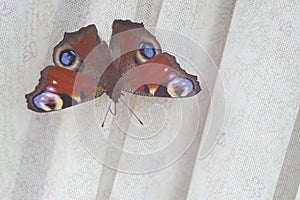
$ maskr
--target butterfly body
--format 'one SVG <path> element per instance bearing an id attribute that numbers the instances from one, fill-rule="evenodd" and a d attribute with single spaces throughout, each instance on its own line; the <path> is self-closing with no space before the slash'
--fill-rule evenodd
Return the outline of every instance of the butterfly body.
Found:
<path id="1" fill-rule="evenodd" d="M 42 70 L 39 82 L 34 91 L 26 95 L 29 110 L 40 112 L 47 112 L 62 109 L 88 100 L 106 93 L 113 101 L 117 103 L 123 90 L 129 92 L 140 95 L 148 96 L 167 97 L 187 97 L 192 96 L 200 92 L 201 88 L 196 76 L 189 74 L 179 66 L 175 58 L 167 53 L 162 53 L 160 45 L 154 36 L 144 28 L 143 23 L 134 23 L 128 20 L 115 20 L 112 27 L 112 35 L 109 46 L 99 38 L 95 25 L 90 25 L 72 33 L 65 33 L 64 38 L 54 49 L 53 58 L 55 66 L 49 66 Z"/>

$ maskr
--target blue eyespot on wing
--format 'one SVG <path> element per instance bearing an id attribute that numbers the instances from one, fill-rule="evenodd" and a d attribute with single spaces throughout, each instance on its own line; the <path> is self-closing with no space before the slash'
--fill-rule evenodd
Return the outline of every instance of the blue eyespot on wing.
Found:
<path id="1" fill-rule="evenodd" d="M 155 51 L 152 45 L 149 43 L 142 42 L 141 44 L 140 42 L 139 48 L 141 52 L 142 55 L 148 59 L 150 59 L 154 57 L 155 55 Z"/>
<path id="2" fill-rule="evenodd" d="M 63 65 L 68 66 L 72 65 L 74 62 L 76 58 L 76 52 L 72 50 L 66 50 L 62 52 L 60 56 L 60 60 Z"/>

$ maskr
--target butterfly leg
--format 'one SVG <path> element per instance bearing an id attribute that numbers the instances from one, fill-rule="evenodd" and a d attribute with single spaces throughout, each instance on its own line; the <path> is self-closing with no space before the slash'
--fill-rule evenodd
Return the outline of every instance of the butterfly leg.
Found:
<path id="1" fill-rule="evenodd" d="M 112 102 L 111 102 L 107 110 L 105 115 L 101 126 L 104 127 L 104 123 L 107 117 L 109 110 L 115 117 L 116 111 L 116 104 L 115 107 L 115 112 L 114 114 L 111 110 L 111 106 Z"/>
<path id="2" fill-rule="evenodd" d="M 114 112 L 112 112 L 111 107 L 112 102 L 111 101 L 109 108 L 110 111 L 113 116 L 116 116 L 116 102 L 114 102 Z"/>

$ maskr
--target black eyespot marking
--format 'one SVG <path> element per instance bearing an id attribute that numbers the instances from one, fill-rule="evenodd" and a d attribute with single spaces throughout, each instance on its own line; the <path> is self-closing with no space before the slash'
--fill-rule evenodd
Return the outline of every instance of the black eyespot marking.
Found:
<path id="1" fill-rule="evenodd" d="M 61 94 L 60 96 L 63 101 L 63 104 L 62 109 L 69 107 L 73 105 L 77 104 L 76 100 L 75 100 L 71 97 L 70 96 L 65 94 Z"/>
<path id="2" fill-rule="evenodd" d="M 163 86 L 164 85 L 159 85 L 159 86 L 155 92 L 154 96 L 165 97 L 171 97 L 167 90 L 167 87 Z"/>
<path id="3" fill-rule="evenodd" d="M 54 110 L 56 106 L 56 103 L 50 103 L 48 104 L 44 104 L 47 106 L 52 110 Z"/>
<path id="4" fill-rule="evenodd" d="M 71 66 L 74 62 L 76 58 L 76 56 L 77 56 L 75 51 L 73 50 L 68 49 L 66 50 L 61 52 L 60 57 L 60 61 L 63 65 L 67 66 Z"/>
<path id="5" fill-rule="evenodd" d="M 150 92 L 149 88 L 145 83 L 144 88 L 145 92 L 148 93 Z"/>
<path id="6" fill-rule="evenodd" d="M 141 42 L 139 46 L 139 50 L 143 56 L 147 58 L 148 59 L 150 59 L 154 57 L 155 55 L 155 50 L 152 45 L 152 44 L 144 42 Z"/>

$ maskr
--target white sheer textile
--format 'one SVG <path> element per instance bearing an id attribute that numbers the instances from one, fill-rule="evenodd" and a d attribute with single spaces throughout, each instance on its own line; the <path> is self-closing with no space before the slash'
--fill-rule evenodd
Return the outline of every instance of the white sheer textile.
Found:
<path id="1" fill-rule="evenodd" d="M 147 1 L 129 0 L 41 1 L 0 0 L 0 104 L 1 108 L 0 119 L 0 199 L 192 199 L 272 199 L 275 194 L 293 199 L 297 194 L 297 189 L 283 189 L 289 180 L 280 178 L 284 164 L 291 167 L 284 174 L 295 173 L 299 177 L 300 161 L 297 166 L 285 158 L 288 149 L 300 144 L 298 128 L 300 121 L 299 113 L 300 97 L 300 2 L 295 0 L 266 1 L 204 0 L 177 1 L 165 0 L 153 0 Z M 102 119 L 110 101 L 105 95 L 94 101 L 98 107 L 97 116 L 83 116 L 81 120 L 75 117 L 72 109 L 46 114 L 33 113 L 27 109 L 24 95 L 34 89 L 40 76 L 39 72 L 45 67 L 52 64 L 52 49 L 62 38 L 64 32 L 70 32 L 92 23 L 96 24 L 101 39 L 109 41 L 112 22 L 116 19 L 128 19 L 138 22 L 142 22 L 148 27 L 173 31 L 186 37 L 200 46 L 209 55 L 211 60 L 200 57 L 198 62 L 206 69 L 200 73 L 207 75 L 200 80 L 208 83 L 204 90 L 207 94 L 200 98 L 201 117 L 197 119 L 192 118 L 195 113 L 194 106 L 187 104 L 185 112 L 189 111 L 190 115 L 179 116 L 175 102 L 163 99 L 160 103 L 167 112 L 164 116 L 153 108 L 152 119 L 168 119 L 167 124 L 171 128 L 180 122 L 178 117 L 191 118 L 190 123 L 182 125 L 186 133 L 193 132 L 197 133 L 190 147 L 178 160 L 165 168 L 152 173 L 136 174 L 117 171 L 99 162 L 82 141 L 81 134 L 78 130 L 78 119 L 83 124 L 88 123 L 89 117 Z M 172 138 L 168 131 L 162 131 L 164 137 L 141 144 L 128 138 L 112 125 L 105 129 L 105 134 L 125 152 L 130 151 L 141 153 L 155 149 L 163 141 L 168 143 Z M 145 109 L 157 103 L 157 99 L 142 97 L 133 97 L 132 103 L 137 114 L 146 118 Z M 209 91 L 209 87 L 213 88 L 217 74 L 212 70 L 211 61 L 215 63 L 219 71 L 226 99 L 218 99 L 219 89 L 216 85 L 213 91 Z M 219 137 L 216 145 L 204 159 L 200 147 L 205 146 L 205 142 L 215 141 L 215 134 Z M 175 36 L 161 40 L 162 48 L 175 48 L 180 42 Z M 225 111 L 220 128 L 213 128 L 216 122 L 212 115 L 218 115 L 219 107 L 224 107 Z M 115 156 L 122 164 L 123 154 L 115 155 L 110 148 L 106 148 L 104 153 L 106 157 Z M 125 131 L 132 133 L 139 133 L 137 128 L 128 123 Z M 187 70 L 195 74 L 200 68 L 191 68 L 187 66 Z M 191 124 L 195 121 L 200 123 L 196 130 Z M 290 143 L 290 138 L 296 138 L 298 143 Z M 179 63 L 189 62 L 179 57 Z M 156 162 L 168 158 L 158 157 Z M 210 104 L 210 92 L 214 98 Z"/>

